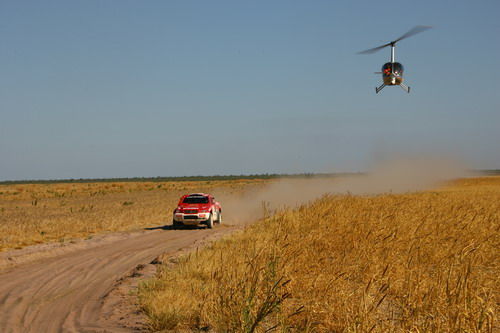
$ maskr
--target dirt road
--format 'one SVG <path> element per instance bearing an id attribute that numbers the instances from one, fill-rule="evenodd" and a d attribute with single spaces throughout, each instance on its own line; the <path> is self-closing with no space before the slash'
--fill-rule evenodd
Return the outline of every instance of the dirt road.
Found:
<path id="1" fill-rule="evenodd" d="M 214 238 L 233 230 L 229 227 L 220 226 L 212 230 L 175 230 L 161 229 L 125 234 L 107 236 L 96 241 L 83 241 L 65 249 L 35 260 L 23 262 L 0 271 L 0 333 L 19 332 L 128 332 L 141 329 L 121 326 L 116 319 L 125 319 L 131 314 L 119 309 L 120 298 L 126 297 L 129 289 L 117 294 L 117 289 L 126 276 L 130 276 L 134 269 L 150 262 L 162 253 L 176 253 L 184 248 L 196 246 L 208 238 Z M 4 258 L 10 254 L 3 253 Z"/>

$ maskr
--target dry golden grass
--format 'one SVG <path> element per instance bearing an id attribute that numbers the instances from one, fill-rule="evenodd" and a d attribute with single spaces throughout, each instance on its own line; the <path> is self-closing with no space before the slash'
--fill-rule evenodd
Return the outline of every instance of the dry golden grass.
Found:
<path id="1" fill-rule="evenodd" d="M 499 263 L 500 177 L 459 180 L 445 189 L 411 194 L 367 196 L 326 196 L 309 205 L 282 211 L 248 227 L 242 232 L 214 243 L 209 247 L 181 258 L 173 265 L 164 265 L 156 278 L 143 284 L 139 291 L 140 302 L 150 321 L 151 330 L 209 330 L 217 332 L 263 332 L 267 331 L 296 332 L 492 332 L 500 330 L 495 316 L 498 312 L 500 267 Z"/>
<path id="2" fill-rule="evenodd" d="M 169 182 L 143 182 L 46 184 L 0 185 L 0 251 L 34 244 L 88 237 L 96 233 L 131 230 L 147 227 L 152 227 L 171 223 L 171 213 L 177 203 L 180 195 L 190 192 L 200 192 L 216 190 L 220 193 L 238 193 L 244 188 L 267 182 L 262 180 L 227 180 L 229 181 Z"/>

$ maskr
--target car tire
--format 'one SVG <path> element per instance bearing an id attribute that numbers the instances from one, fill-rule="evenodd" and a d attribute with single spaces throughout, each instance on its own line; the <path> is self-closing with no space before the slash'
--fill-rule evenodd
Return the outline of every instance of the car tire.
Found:
<path id="1" fill-rule="evenodd" d="M 220 210 L 218 213 L 218 218 L 216 222 L 219 224 L 223 223 L 222 222 L 222 214 Z"/>
<path id="2" fill-rule="evenodd" d="M 210 229 L 212 229 L 214 224 L 213 216 L 212 212 L 209 216 L 208 220 L 206 222 L 207 227 Z"/>
<path id="3" fill-rule="evenodd" d="M 172 224 L 174 228 L 176 227 L 180 227 L 182 224 L 174 219 L 173 218 Z"/>

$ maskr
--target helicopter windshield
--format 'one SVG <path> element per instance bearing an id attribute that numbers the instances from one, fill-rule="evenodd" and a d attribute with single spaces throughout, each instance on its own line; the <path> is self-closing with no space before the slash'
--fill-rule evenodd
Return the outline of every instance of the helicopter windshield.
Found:
<path id="1" fill-rule="evenodd" d="M 383 76 L 390 76 L 391 74 L 395 76 L 401 76 L 403 73 L 403 69 L 404 71 L 402 64 L 395 62 L 397 63 L 388 63 L 384 64 L 382 68 L 382 72 Z"/>

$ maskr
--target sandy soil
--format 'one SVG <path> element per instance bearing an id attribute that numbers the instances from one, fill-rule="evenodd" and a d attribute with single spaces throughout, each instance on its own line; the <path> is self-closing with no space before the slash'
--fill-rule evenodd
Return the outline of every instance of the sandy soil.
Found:
<path id="1" fill-rule="evenodd" d="M 135 298 L 131 292 L 140 280 L 155 273 L 159 255 L 163 258 L 175 257 L 180 253 L 202 246 L 208 241 L 237 229 L 223 225 L 213 229 L 171 230 L 167 227 L 131 233 L 119 233 L 96 237 L 92 239 L 68 244 L 41 245 L 19 250 L 1 253 L 0 258 L 0 333 L 15 332 L 137 332 L 146 330 L 144 319 L 134 305 Z"/>

